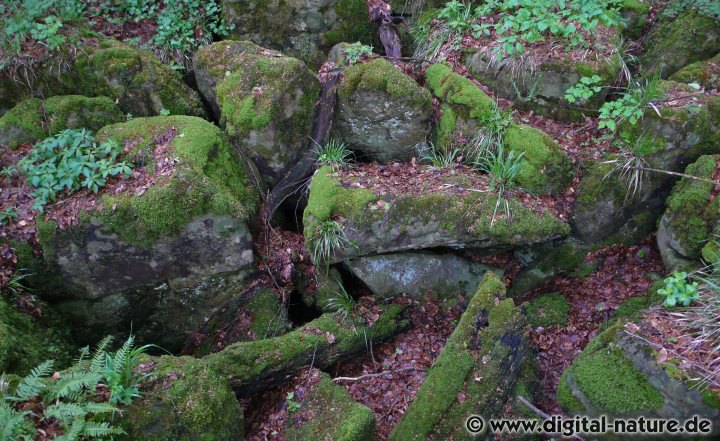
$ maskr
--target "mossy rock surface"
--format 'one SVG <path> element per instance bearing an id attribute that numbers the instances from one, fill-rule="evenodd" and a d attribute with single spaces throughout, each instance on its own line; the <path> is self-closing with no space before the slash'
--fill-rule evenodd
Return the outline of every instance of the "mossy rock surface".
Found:
<path id="1" fill-rule="evenodd" d="M 512 300 L 505 298 L 505 287 L 499 277 L 492 273 L 487 273 L 440 355 L 434 363 L 414 400 L 390 436 L 389 440 L 469 439 L 464 422 L 469 415 L 481 415 L 487 419 L 498 415 L 511 391 L 522 365 L 527 347 L 526 339 L 522 332 L 523 320 L 521 313 Z M 466 396 L 465 400 L 458 399 L 461 392 Z"/>
<path id="2" fill-rule="evenodd" d="M 518 106 L 558 120 L 582 122 L 586 116 L 595 114 L 603 104 L 610 89 L 606 87 L 589 99 L 571 103 L 565 98 L 566 91 L 580 83 L 581 78 L 597 76 L 601 78 L 599 85 L 605 86 L 614 84 L 617 75 L 621 68 L 620 56 L 601 57 L 596 61 L 548 60 L 535 65 L 530 62 L 522 62 L 509 59 L 504 63 L 498 63 L 494 55 L 479 51 L 469 51 L 464 54 L 464 61 L 472 75 L 492 90 L 497 95 L 514 101 Z"/>
<path id="3" fill-rule="evenodd" d="M 242 283 L 244 275 L 253 270 L 254 257 L 248 223 L 256 210 L 257 192 L 250 186 L 246 168 L 235 155 L 222 131 L 212 124 L 199 118 L 186 116 L 170 116 L 137 119 L 103 128 L 97 135 L 99 140 L 112 139 L 122 145 L 133 146 L 125 157 L 152 174 L 156 165 L 155 148 L 159 142 L 166 149 L 163 155 L 175 159 L 172 174 L 156 176 L 153 184 L 143 192 L 102 196 L 96 210 L 81 213 L 79 223 L 62 230 L 54 223 L 38 219 L 39 240 L 48 264 L 63 277 L 67 302 L 62 306 L 70 319 L 104 333 L 125 332 L 131 321 L 141 338 L 159 332 L 168 350 L 183 345 L 184 332 L 201 324 L 208 314 L 222 305 L 234 291 L 230 288 Z M 178 309 L 174 318 L 172 308 Z"/>
<path id="4" fill-rule="evenodd" d="M 333 124 L 333 135 L 348 144 L 360 157 L 385 163 L 396 161 L 408 161 L 415 157 L 422 160 L 422 147 L 430 128 L 430 121 L 432 114 L 432 96 L 428 90 L 418 85 L 414 79 L 406 75 L 390 62 L 381 57 L 366 63 L 357 64 L 347 67 L 338 88 L 338 105 Z"/>
<path id="5" fill-rule="evenodd" d="M 621 323 L 605 330 L 590 343 L 561 377 L 557 393 L 558 404 L 573 414 L 580 414 L 592 416 L 605 415 L 609 418 L 632 417 L 685 419 L 692 415 L 710 419 L 714 426 L 720 418 L 720 410 L 707 405 L 698 391 L 669 375 L 667 365 L 659 366 L 656 361 L 656 353 L 643 341 L 624 332 Z"/>
<path id="6" fill-rule="evenodd" d="M 696 62 L 688 65 L 673 74 L 669 79 L 676 82 L 688 84 L 695 83 L 707 90 L 720 90 L 720 54 L 708 60 Z"/>
<path id="7" fill-rule="evenodd" d="M 225 131 L 255 163 L 268 184 L 273 185 L 299 160 L 309 143 L 315 111 L 315 103 L 319 97 L 319 81 L 301 60 L 284 56 L 278 52 L 262 48 L 250 42 L 223 41 L 201 49 L 194 58 L 199 87 L 216 112 Z"/>
<path id="8" fill-rule="evenodd" d="M 265 0 L 222 0 L 223 15 L 227 23 L 234 26 L 231 35 L 233 39 L 252 41 L 259 45 L 277 50 L 289 56 L 301 59 L 314 69 L 318 68 L 325 60 L 325 56 L 332 46 L 343 41 L 352 42 L 359 41 L 365 44 L 372 45 L 375 38 L 375 30 L 369 20 L 367 6 L 364 0 L 333 0 L 269 2 Z"/>
<path id="9" fill-rule="evenodd" d="M 648 78 L 658 74 L 663 78 L 668 78 L 676 72 L 689 64 L 709 59 L 720 52 L 720 21 L 702 15 L 694 8 L 687 8 L 675 17 L 662 17 L 643 43 L 643 51 L 640 57 L 641 68 L 644 76 Z"/>
<path id="10" fill-rule="evenodd" d="M 472 139 L 476 133 L 496 111 L 494 100 L 470 80 L 452 71 L 448 65 L 436 64 L 429 67 L 426 73 L 427 86 L 441 102 L 442 114 L 436 128 L 436 146 L 449 145 L 456 135 L 461 135 L 466 139 Z M 531 192 L 539 194 L 557 193 L 569 185 L 573 175 L 573 164 L 558 144 L 546 134 L 530 126 L 513 124 L 504 133 L 504 144 L 506 151 L 512 151 L 516 155 L 524 154 L 522 167 L 516 181 L 517 185 Z"/>
<path id="11" fill-rule="evenodd" d="M 144 361 L 156 364 L 150 376 L 145 382 L 151 388 L 142 390 L 142 397 L 134 400 L 131 406 L 124 409 L 120 425 L 128 434 L 119 439 L 138 441 L 242 441 L 244 437 L 244 421 L 243 412 L 232 389 L 226 379 L 214 372 L 200 360 L 189 357 L 162 356 Z"/>
<path id="12" fill-rule="evenodd" d="M 535 298 L 528 303 L 525 309 L 525 312 L 529 325 L 534 328 L 541 327 L 546 328 L 551 326 L 562 327 L 567 326 L 568 315 L 570 311 L 570 304 L 564 296 L 558 293 L 548 293 Z"/>
<path id="13" fill-rule="evenodd" d="M 308 421 L 296 423 L 291 413 L 288 419 L 288 426 L 285 432 L 285 438 L 289 441 L 366 441 L 375 439 L 375 417 L 372 411 L 362 404 L 355 402 L 345 388 L 341 385 L 335 384 L 327 374 L 319 373 L 320 381 L 312 386 L 305 397 L 300 400 L 297 396 L 294 400 L 300 403 L 300 411 L 304 412 L 308 411 L 312 413 L 312 418 Z"/>
<path id="14" fill-rule="evenodd" d="M 25 315 L 17 309 L 14 300 L 1 293 L 0 298 L 0 373 L 10 373 L 23 376 L 29 373 L 32 368 L 49 359 L 55 360 L 55 369 L 61 369 L 71 364 L 76 354 L 76 349 L 73 344 L 67 325 L 59 320 L 49 306 L 43 303 L 39 305 L 43 310 L 43 317 L 38 319 Z"/>
<path id="15" fill-rule="evenodd" d="M 331 258 L 333 262 L 345 259 L 377 254 L 438 247 L 461 248 L 485 248 L 496 249 L 509 248 L 547 241 L 567 235 L 569 231 L 568 225 L 547 211 L 539 213 L 524 206 L 514 198 L 508 200 L 512 220 L 499 216 L 491 226 L 497 196 L 489 193 L 469 192 L 465 195 L 434 193 L 415 195 L 402 193 L 378 195 L 367 189 L 345 188 L 339 181 L 336 173 L 330 167 L 324 167 L 317 171 L 311 183 L 309 201 L 304 213 L 304 233 L 308 250 L 313 248 L 316 237 L 316 231 L 322 223 L 339 218 L 347 237 L 352 245 L 336 251 Z M 384 200 L 382 209 L 377 204 L 378 200 Z"/>
<path id="16" fill-rule="evenodd" d="M 711 182 L 694 179 L 682 178 L 674 187 L 667 201 L 667 208 L 663 217 L 660 222 L 660 227 L 658 231 L 658 245 L 666 267 L 670 270 L 678 270 L 693 266 L 692 261 L 696 262 L 695 266 L 699 266 L 703 248 L 713 238 L 715 233 L 720 232 L 720 201 L 712 197 L 714 192 L 714 186 Z M 695 162 L 686 168 L 685 174 L 711 180 L 716 172 L 717 168 L 718 155 L 706 155 L 701 157 Z"/>
<path id="17" fill-rule="evenodd" d="M 183 82 L 181 75 L 169 66 L 164 64 L 152 54 L 129 46 L 114 40 L 106 40 L 101 42 L 97 48 L 88 47 L 79 55 L 75 64 L 76 73 L 68 76 L 65 81 L 74 85 L 82 94 L 90 96 L 106 96 L 116 100 L 123 111 L 136 117 L 160 115 L 163 109 L 173 115 L 185 115 L 203 117 L 207 116 L 198 94 Z"/>
<path id="18" fill-rule="evenodd" d="M 630 39 L 637 39 L 641 37 L 648 20 L 650 11 L 650 2 L 643 0 L 623 0 L 621 12 L 625 20 L 625 24 L 621 31 L 623 36 Z"/>
<path id="19" fill-rule="evenodd" d="M 32 98 L 23 101 L 13 108 L 0 118 L 0 146 L 6 146 L 13 149 L 22 144 L 35 142 L 56 134 L 66 129 L 86 129 L 93 132 L 106 125 L 122 121 L 124 117 L 120 109 L 110 98 L 104 97 L 89 98 L 81 95 L 54 96 L 45 100 Z"/>

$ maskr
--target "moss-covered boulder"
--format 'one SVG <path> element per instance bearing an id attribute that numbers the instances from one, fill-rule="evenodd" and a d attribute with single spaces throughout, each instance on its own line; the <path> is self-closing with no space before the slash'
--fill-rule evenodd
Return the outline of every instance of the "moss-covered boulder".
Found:
<path id="1" fill-rule="evenodd" d="M 496 110 L 494 101 L 470 80 L 452 71 L 447 65 L 436 64 L 429 67 L 426 73 L 427 85 L 436 97 L 440 98 L 442 114 L 436 128 L 436 145 L 449 145 L 458 134 L 468 140 L 473 138 L 478 130 L 483 128 L 495 115 Z M 504 143 L 506 150 L 513 151 L 517 155 L 524 153 L 523 162 L 517 181 L 519 186 L 534 193 L 542 194 L 559 192 L 569 184 L 573 175 L 573 165 L 569 158 L 557 143 L 544 133 L 530 126 L 512 124 L 504 133 Z"/>
<path id="2" fill-rule="evenodd" d="M 6 297 L 4 293 L 0 297 L 0 373 L 11 373 L 23 376 L 29 373 L 32 368 L 49 359 L 55 360 L 55 368 L 63 368 L 69 365 L 74 358 L 75 353 L 69 331 L 65 323 L 61 322 L 50 308 L 44 304 L 38 305 L 44 310 L 41 318 L 34 318 L 20 312 L 12 299 Z"/>
<path id="3" fill-rule="evenodd" d="M 493 214 L 498 195 L 482 192 L 472 192 L 447 194 L 430 190 L 422 195 L 401 193 L 377 194 L 368 189 L 345 186 L 339 181 L 339 174 L 328 167 L 324 167 L 316 172 L 310 186 L 309 201 L 304 213 L 304 233 L 308 249 L 313 249 L 319 233 L 327 222 L 340 222 L 349 243 L 345 248 L 335 250 L 331 258 L 332 262 L 377 254 L 441 247 L 460 248 L 505 249 L 548 241 L 568 234 L 569 226 L 548 211 L 527 208 L 515 197 L 510 196 L 508 202 L 511 218 L 505 217 L 502 213 L 493 220 Z M 453 181 L 453 186 L 462 187 L 462 180 Z"/>
<path id="4" fill-rule="evenodd" d="M 288 426 L 284 434 L 287 441 L 366 441 L 375 439 L 375 417 L 372 411 L 362 404 L 355 402 L 343 386 L 334 384 L 328 375 L 320 372 L 320 381 L 312 386 L 300 403 L 302 412 L 308 412 L 313 416 L 307 421 L 296 422 L 292 415 L 288 420 Z"/>
<path id="5" fill-rule="evenodd" d="M 78 224 L 62 229 L 54 222 L 38 219 L 38 234 L 47 264 L 61 276 L 65 286 L 61 307 L 87 338 L 89 329 L 100 334 L 119 332 L 127 334 L 130 327 L 142 338 L 146 337 L 170 350 L 178 348 L 184 340 L 184 332 L 195 328 L 212 312 L 231 297 L 248 271 L 252 271 L 254 258 L 248 222 L 256 210 L 257 192 L 250 186 L 247 171 L 235 154 L 221 130 L 212 124 L 196 117 L 173 116 L 167 117 L 141 118 L 103 128 L 96 136 L 100 139 L 113 139 L 130 150 L 125 156 L 153 178 L 149 188 L 130 193 L 104 194 L 93 211 L 81 213 Z M 157 173 L 160 160 L 165 164 L 163 173 Z M 167 169 L 168 158 L 172 158 L 172 169 Z"/>
<path id="6" fill-rule="evenodd" d="M 0 118 L 0 146 L 6 146 L 12 149 L 24 143 L 33 143 L 37 141 L 56 134 L 66 129 L 86 129 L 93 132 L 106 125 L 119 122 L 125 118 L 119 108 L 110 98 L 104 97 L 90 98 L 78 95 L 52 97 L 45 100 L 33 99 L 24 100 Z"/>
<path id="7" fill-rule="evenodd" d="M 473 295 L 480 281 L 487 271 L 493 271 L 502 276 L 502 270 L 468 260 L 452 254 L 436 254 L 428 252 L 407 252 L 409 253 L 386 254 L 375 256 L 368 256 L 345 261 L 344 265 L 373 292 L 377 298 L 391 298 L 405 294 L 419 298 L 426 296 L 443 299 L 455 299 L 459 295 L 469 298 Z"/>
<path id="8" fill-rule="evenodd" d="M 601 78 L 599 85 L 612 85 L 621 67 L 620 56 L 600 57 L 596 60 L 579 61 L 550 59 L 540 62 L 536 65 L 531 61 L 525 62 L 509 59 L 502 63 L 498 62 L 494 53 L 487 51 L 465 52 L 464 61 L 473 76 L 486 85 L 498 96 L 512 100 L 519 106 L 553 118 L 565 121 L 583 121 L 585 116 L 595 113 L 605 101 L 610 88 L 606 87 L 589 99 L 570 103 L 565 97 L 566 91 L 580 83 L 580 78 L 597 76 Z"/>
<path id="9" fill-rule="evenodd" d="M 284 56 L 278 52 L 262 48 L 249 42 L 222 41 L 202 49 L 193 57 L 199 88 L 211 104 L 227 134 L 236 140 L 237 145 L 255 162 L 268 184 L 274 185 L 301 157 L 309 143 L 315 110 L 315 103 L 319 96 L 319 82 L 302 61 Z"/>
<path id="10" fill-rule="evenodd" d="M 695 83 L 707 90 L 720 90 L 720 54 L 708 60 L 696 62 L 686 66 L 670 76 L 670 80 L 680 83 L 690 84 Z"/>
<path id="11" fill-rule="evenodd" d="M 667 200 L 667 208 L 660 222 L 657 235 L 658 245 L 665 267 L 669 270 L 676 270 L 699 267 L 703 247 L 720 232 L 720 200 L 716 196 L 715 186 L 711 181 L 717 176 L 718 164 L 718 155 L 702 156 L 685 170 L 685 174 L 706 179 L 702 180 L 684 178 L 676 184 Z"/>
<path id="12" fill-rule="evenodd" d="M 189 357 L 163 356 L 147 360 L 146 365 L 153 368 L 149 378 L 145 380 L 141 398 L 135 399 L 130 407 L 124 408 L 120 424 L 127 434 L 119 439 L 138 441 L 242 441 L 244 437 L 244 421 L 243 412 L 227 380 L 213 371 L 200 360 Z"/>
<path id="13" fill-rule="evenodd" d="M 69 74 L 65 81 L 73 84 L 83 95 L 94 96 L 106 96 L 116 100 L 123 111 L 136 117 L 160 115 L 164 111 L 174 115 L 185 115 L 205 117 L 206 113 L 198 94 L 184 83 L 180 74 L 151 54 L 116 41 L 108 40 L 101 42 L 98 47 L 87 47 L 79 53 L 75 65 L 75 73 Z"/>
<path id="14" fill-rule="evenodd" d="M 327 272 L 321 270 L 316 272 L 314 280 L 301 277 L 296 278 L 296 288 L 300 294 L 303 304 L 306 306 L 322 312 L 326 311 L 328 305 L 332 298 L 337 298 L 342 289 L 342 276 L 336 267 L 330 267 Z"/>
<path id="15" fill-rule="evenodd" d="M 587 242 L 596 242 L 610 239 L 624 230 L 637 230 L 641 236 L 650 232 L 664 209 L 665 201 L 677 177 L 669 174 L 648 172 L 644 173 L 643 185 L 636 193 L 629 192 L 628 183 L 618 168 L 625 164 L 628 158 L 609 155 L 602 160 L 588 164 L 580 182 L 572 215 L 572 223 L 577 236 Z M 626 123 L 619 130 L 633 156 L 642 160 L 645 167 L 679 173 L 689 164 L 702 155 L 720 152 L 720 98 L 708 95 L 698 95 L 698 101 L 687 105 L 667 106 L 646 110 L 643 119 L 634 126 Z M 673 88 L 692 93 L 687 86 L 672 82 L 663 82 L 661 88 Z"/>
<path id="16" fill-rule="evenodd" d="M 661 18 L 643 43 L 643 49 L 640 59 L 641 68 L 644 76 L 649 77 L 659 75 L 663 78 L 667 78 L 682 68 L 692 63 L 709 59 L 720 52 L 720 21 L 701 14 L 696 8 L 688 7 L 676 16 L 665 16 L 661 14 Z"/>
<path id="17" fill-rule="evenodd" d="M 278 385 L 307 369 L 310 364 L 319 369 L 323 369 L 345 358 L 366 350 L 366 343 L 369 339 L 376 343 L 386 340 L 409 327 L 409 323 L 403 314 L 404 308 L 399 305 L 383 306 L 378 320 L 369 325 L 362 325 L 353 319 L 341 320 L 336 313 L 327 313 L 297 329 L 282 336 L 261 340 L 235 343 L 220 351 L 206 357 L 202 360 L 229 380 L 239 397 L 250 397 L 259 392 Z"/>
<path id="18" fill-rule="evenodd" d="M 624 332 L 621 325 L 615 325 L 597 336 L 574 361 L 561 377 L 557 392 L 557 402 L 570 413 L 592 416 L 606 415 L 610 418 L 631 417 L 686 419 L 693 415 L 710 419 L 716 428 L 720 419 L 720 410 L 705 403 L 700 392 L 670 375 L 664 367 L 657 364 L 655 351 L 643 341 Z"/>
<path id="19" fill-rule="evenodd" d="M 528 249 L 516 251 L 525 267 L 514 277 L 512 285 L 509 289 L 509 297 L 516 297 L 524 295 L 540 287 L 558 274 L 569 273 L 577 269 L 588 271 L 592 267 L 582 264 L 589 247 L 571 238 L 561 243 L 547 243 Z"/>
<path id="20" fill-rule="evenodd" d="M 379 58 L 372 61 L 347 67 L 338 88 L 338 101 L 333 128 L 333 135 L 346 143 L 362 158 L 387 163 L 395 161 L 408 161 L 415 157 L 422 160 L 426 138 L 429 132 L 432 113 L 432 97 L 429 91 L 422 87 L 387 60 Z"/>
<path id="21" fill-rule="evenodd" d="M 492 273 L 487 273 L 442 352 L 433 365 L 411 405 L 390 436 L 390 440 L 465 439 L 471 438 L 466 431 L 465 420 L 471 415 L 481 415 L 486 419 L 498 416 L 510 393 L 523 363 L 527 347 L 527 340 L 523 333 L 523 316 L 512 300 L 505 298 L 505 287 L 499 277 Z"/>
<path id="22" fill-rule="evenodd" d="M 360 41 L 366 44 L 373 44 L 375 32 L 369 20 L 367 6 L 364 0 L 306 0 L 271 2 L 264 0 L 222 0 L 223 16 L 229 25 L 234 25 L 231 35 L 235 39 L 252 41 L 261 46 L 278 50 L 288 55 L 302 60 L 315 69 L 325 61 L 325 56 L 332 46 L 343 41 Z"/>

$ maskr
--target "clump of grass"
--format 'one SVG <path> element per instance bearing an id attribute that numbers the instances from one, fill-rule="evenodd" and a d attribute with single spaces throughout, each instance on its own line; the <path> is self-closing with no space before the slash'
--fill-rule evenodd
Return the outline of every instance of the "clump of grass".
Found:
<path id="1" fill-rule="evenodd" d="M 350 241 L 347 237 L 342 226 L 335 220 L 330 219 L 318 224 L 312 236 L 312 248 L 311 252 L 313 260 L 317 266 L 325 265 L 327 271 L 329 268 L 329 263 L 332 255 L 342 249 L 351 245 Z"/>
<path id="2" fill-rule="evenodd" d="M 329 299 L 325 308 L 326 309 L 337 313 L 343 323 L 349 318 L 354 322 L 357 314 L 357 303 L 353 297 L 348 293 L 342 284 L 339 284 L 339 289 L 335 296 Z"/>
<path id="3" fill-rule="evenodd" d="M 493 104 L 493 111 L 481 121 L 480 128 L 463 150 L 463 156 L 471 163 L 481 161 L 487 152 L 495 149 L 498 145 L 502 144 L 506 131 L 514 121 L 511 110 L 503 111 L 495 101 Z"/>
<path id="4" fill-rule="evenodd" d="M 445 168 L 449 168 L 459 163 L 462 156 L 460 156 L 460 149 L 446 150 L 439 150 L 432 146 L 423 158 L 423 160 L 430 163 L 434 167 L 443 169 Z"/>
<path id="5" fill-rule="evenodd" d="M 494 149 L 487 149 L 483 155 L 475 162 L 475 167 L 488 174 L 490 178 L 489 182 L 492 190 L 498 192 L 498 197 L 494 209 L 491 224 L 494 224 L 498 212 L 501 205 L 503 205 L 506 216 L 510 217 L 509 203 L 505 196 L 505 192 L 509 189 L 515 186 L 517 178 L 522 168 L 524 151 L 517 156 L 513 150 L 505 154 L 504 145 L 501 141 Z"/>
<path id="6" fill-rule="evenodd" d="M 328 166 L 338 167 L 343 166 L 349 162 L 355 156 L 349 149 L 346 144 L 336 139 L 330 139 L 321 145 L 316 143 L 313 151 L 316 157 L 316 164 L 319 166 L 330 165 Z"/>

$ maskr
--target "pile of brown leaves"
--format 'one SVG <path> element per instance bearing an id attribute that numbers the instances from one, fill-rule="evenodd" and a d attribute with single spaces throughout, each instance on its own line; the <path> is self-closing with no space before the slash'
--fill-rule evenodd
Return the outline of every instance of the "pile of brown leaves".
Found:
<path id="1" fill-rule="evenodd" d="M 632 246 L 613 245 L 591 253 L 586 258 L 585 263 L 602 262 L 587 278 L 559 276 L 550 281 L 546 286 L 527 297 L 517 300 L 522 301 L 539 294 L 551 292 L 559 292 L 571 303 L 567 326 L 560 328 L 555 327 L 530 329 L 531 342 L 537 352 L 537 362 L 543 387 L 544 396 L 538 405 L 549 414 L 562 414 L 561 410 L 555 401 L 555 393 L 559 378 L 563 372 L 597 334 L 597 330 L 623 302 L 632 297 L 644 295 L 652 284 L 649 274 L 665 271 L 655 244 L 654 235 L 639 244 Z"/>

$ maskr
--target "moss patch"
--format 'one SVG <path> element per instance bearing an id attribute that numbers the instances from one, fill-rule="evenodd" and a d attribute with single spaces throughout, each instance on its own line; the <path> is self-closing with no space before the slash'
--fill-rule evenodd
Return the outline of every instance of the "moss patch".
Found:
<path id="1" fill-rule="evenodd" d="M 384 92 L 391 96 L 402 97 L 409 97 L 415 106 L 426 109 L 431 103 L 431 95 L 429 91 L 419 86 L 413 79 L 406 75 L 391 63 L 381 57 L 369 62 L 352 65 L 345 70 L 343 79 L 338 88 L 338 93 L 343 96 L 350 96 L 355 90 L 374 90 Z"/>
<path id="2" fill-rule="evenodd" d="M 310 420 L 296 425 L 292 417 L 288 419 L 289 426 L 285 434 L 286 439 L 290 441 L 298 441 L 302 440 L 313 441 L 318 440 L 363 441 L 375 438 L 375 417 L 370 409 L 354 401 L 344 387 L 334 383 L 326 373 L 320 373 L 321 378 L 319 382 L 313 386 L 309 392 L 309 396 L 301 402 L 301 411 L 311 411 L 313 416 Z"/>
<path id="3" fill-rule="evenodd" d="M 568 315 L 571 307 L 565 297 L 558 293 L 550 293 L 538 297 L 530 301 L 525 308 L 525 313 L 528 320 L 528 324 L 533 328 L 555 326 L 562 327 L 567 325 Z"/>
<path id="4" fill-rule="evenodd" d="M 257 194 L 251 186 L 244 166 L 235 155 L 221 130 L 212 124 L 198 118 L 183 116 L 140 118 L 128 122 L 106 127 L 97 134 L 100 139 L 111 138 L 123 145 L 127 140 L 136 143 L 128 158 L 146 158 L 148 168 L 152 170 L 154 144 L 152 140 L 172 128 L 176 128 L 176 137 L 168 144 L 173 156 L 179 160 L 171 177 L 161 178 L 141 196 L 120 195 L 103 197 L 102 202 L 104 209 L 91 215 L 99 216 L 107 227 L 128 242 L 141 246 L 149 246 L 160 237 L 176 233 L 194 217 L 203 214 L 231 215 L 246 220 L 256 211 Z"/>

